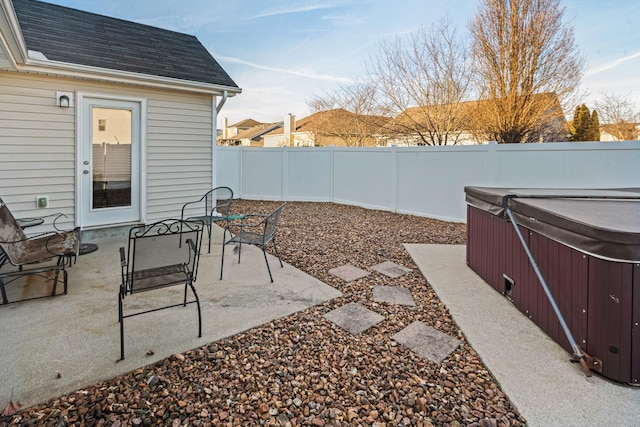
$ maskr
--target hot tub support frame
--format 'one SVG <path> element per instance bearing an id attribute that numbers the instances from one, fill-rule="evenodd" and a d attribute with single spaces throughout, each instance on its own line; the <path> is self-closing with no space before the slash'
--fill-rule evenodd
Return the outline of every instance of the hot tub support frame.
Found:
<path id="1" fill-rule="evenodd" d="M 573 362 L 580 363 L 584 372 L 587 377 L 591 377 L 591 370 L 602 373 L 602 364 L 601 360 L 592 357 L 582 350 L 575 340 L 540 270 L 521 232 L 518 224 L 509 206 L 509 200 L 519 196 L 511 194 L 505 195 L 502 199 L 502 204 L 509 219 L 535 273 L 544 291 L 547 298 L 550 303 L 568 341 L 573 351 Z M 548 196 L 542 196 L 548 198 Z"/>

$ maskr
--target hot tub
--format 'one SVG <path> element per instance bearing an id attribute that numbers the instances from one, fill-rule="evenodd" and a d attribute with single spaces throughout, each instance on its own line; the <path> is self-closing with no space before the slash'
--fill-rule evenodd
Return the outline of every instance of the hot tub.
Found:
<path id="1" fill-rule="evenodd" d="M 640 385 L 640 188 L 586 190 L 522 189 L 466 187 L 467 217 L 467 264 L 489 284 L 508 299 L 551 337 L 570 352 L 575 353 L 563 327 L 563 322 L 581 350 L 596 361 L 596 370 L 611 380 Z M 507 205 L 563 319 L 559 319 L 507 213 Z"/>

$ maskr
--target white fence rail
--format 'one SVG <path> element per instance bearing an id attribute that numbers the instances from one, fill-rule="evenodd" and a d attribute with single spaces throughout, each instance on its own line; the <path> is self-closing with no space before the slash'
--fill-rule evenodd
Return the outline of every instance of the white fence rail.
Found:
<path id="1" fill-rule="evenodd" d="M 464 187 L 469 185 L 519 188 L 528 187 L 567 188 L 599 188 L 640 187 L 640 141 L 621 142 L 521 144 L 439 147 L 350 148 L 346 147 L 286 148 L 216 147 L 216 184 L 230 186 L 238 198 L 259 200 L 326 201 L 460 222 L 465 222 Z"/>

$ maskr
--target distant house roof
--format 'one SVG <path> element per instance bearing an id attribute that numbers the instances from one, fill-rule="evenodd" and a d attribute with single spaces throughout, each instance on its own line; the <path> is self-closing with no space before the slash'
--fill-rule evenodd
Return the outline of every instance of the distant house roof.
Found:
<path id="1" fill-rule="evenodd" d="M 245 119 L 241 121 L 230 126 L 229 127 L 246 129 L 263 124 L 263 123 L 257 121 L 253 119 L 249 118 L 250 119 Z"/>
<path id="2" fill-rule="evenodd" d="M 389 124 L 389 129 L 393 129 L 397 132 L 397 126 L 401 127 L 420 125 L 429 127 L 431 121 L 440 116 L 449 116 L 454 112 L 459 116 L 459 124 L 466 126 L 464 130 L 472 130 L 481 127 L 478 121 L 478 110 L 487 109 L 496 102 L 492 100 L 483 99 L 479 100 L 463 101 L 459 103 L 451 104 L 444 104 L 414 107 L 409 108 L 399 114 L 392 123 Z M 546 93 L 537 93 L 532 95 L 533 101 L 547 109 L 546 113 L 565 122 L 564 114 L 556 94 L 554 93 L 544 92 Z"/>
<path id="3" fill-rule="evenodd" d="M 240 143 L 244 140 L 245 141 L 256 143 L 261 143 L 264 135 L 270 133 L 274 129 L 280 128 L 284 125 L 282 121 L 281 122 L 267 123 L 260 123 L 257 125 L 247 129 L 244 129 L 236 135 L 221 141 L 223 144 L 232 142 L 236 143 Z"/>
<path id="4" fill-rule="evenodd" d="M 260 124 L 238 133 L 239 134 L 231 139 L 254 139 L 263 135 L 277 128 L 281 128 L 283 126 L 283 122 L 275 122 L 273 123 L 266 123 Z"/>
<path id="5" fill-rule="evenodd" d="M 239 88 L 236 84 L 198 40 L 193 36 L 150 26 L 33 0 L 13 0 L 13 6 L 30 58 L 147 75 L 233 88 Z"/>
<path id="6" fill-rule="evenodd" d="M 357 132 L 362 130 L 357 129 L 356 123 L 365 124 L 377 129 L 392 120 L 390 117 L 369 115 L 365 115 L 353 113 L 343 108 L 320 111 L 296 121 L 295 132 L 318 132 L 322 133 L 324 131 L 331 132 L 337 129 L 341 129 L 347 132 Z M 284 128 L 278 128 L 268 134 L 271 135 L 284 134 Z"/>

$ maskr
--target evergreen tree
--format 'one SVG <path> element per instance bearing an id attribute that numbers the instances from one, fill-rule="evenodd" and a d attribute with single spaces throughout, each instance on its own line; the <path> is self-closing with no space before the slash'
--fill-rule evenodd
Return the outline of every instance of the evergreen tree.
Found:
<path id="1" fill-rule="evenodd" d="M 582 137 L 584 133 L 583 126 L 584 119 L 583 110 L 581 105 L 576 107 L 576 111 L 574 114 L 574 120 L 573 122 L 574 130 L 573 141 L 582 141 L 581 136 Z"/>
<path id="2" fill-rule="evenodd" d="M 598 114 L 596 110 L 594 109 L 591 114 L 591 116 L 589 126 L 589 140 L 592 141 L 600 141 L 600 128 Z"/>
<path id="3" fill-rule="evenodd" d="M 572 125 L 572 141 L 600 141 L 599 121 L 597 111 L 590 112 L 589 108 L 584 104 L 576 107 Z"/>

